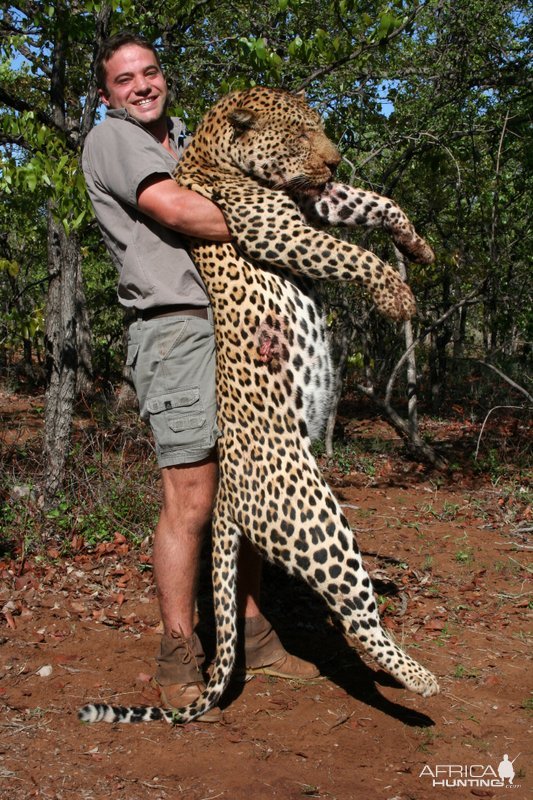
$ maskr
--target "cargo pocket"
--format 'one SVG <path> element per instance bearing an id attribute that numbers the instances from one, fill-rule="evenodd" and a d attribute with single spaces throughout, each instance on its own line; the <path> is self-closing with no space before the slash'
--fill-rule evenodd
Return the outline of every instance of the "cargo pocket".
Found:
<path id="1" fill-rule="evenodd" d="M 137 393 L 137 385 L 135 372 L 135 368 L 137 364 L 137 358 L 139 351 L 139 344 L 135 343 L 128 343 L 124 371 L 124 378 L 133 382 L 136 391 Z"/>
<path id="2" fill-rule="evenodd" d="M 156 396 L 149 399 L 146 404 L 146 408 L 150 416 L 150 422 L 154 431 L 155 438 L 162 453 L 177 447 L 206 447 L 209 439 L 207 428 L 205 411 L 200 398 L 200 392 L 198 386 Z"/>
<path id="3" fill-rule="evenodd" d="M 125 365 L 126 367 L 133 368 L 135 364 L 139 350 L 139 344 L 133 343 L 128 343 L 127 347 L 127 351 Z"/>

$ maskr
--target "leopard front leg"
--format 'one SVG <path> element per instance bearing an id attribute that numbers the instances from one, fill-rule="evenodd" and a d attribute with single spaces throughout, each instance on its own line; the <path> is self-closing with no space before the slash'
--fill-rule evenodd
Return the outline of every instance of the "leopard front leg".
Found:
<path id="1" fill-rule="evenodd" d="M 391 237 L 397 248 L 409 259 L 417 263 L 426 264 L 433 263 L 435 256 L 427 242 L 419 235 L 403 210 L 390 199 L 362 189 L 338 183 L 328 183 L 318 197 L 307 196 L 296 199 L 305 216 L 311 223 L 319 225 L 344 226 L 360 226 L 370 229 L 383 228 Z"/>
<path id="2" fill-rule="evenodd" d="M 338 240 L 329 234 L 310 227 L 303 218 L 299 208 L 287 195 L 257 186 L 235 185 L 228 183 L 217 188 L 212 197 L 222 209 L 238 250 L 256 262 L 304 275 L 309 278 L 358 283 L 369 291 L 380 313 L 395 320 L 410 319 L 416 312 L 416 305 L 411 290 L 395 269 L 370 252 L 356 245 Z"/>

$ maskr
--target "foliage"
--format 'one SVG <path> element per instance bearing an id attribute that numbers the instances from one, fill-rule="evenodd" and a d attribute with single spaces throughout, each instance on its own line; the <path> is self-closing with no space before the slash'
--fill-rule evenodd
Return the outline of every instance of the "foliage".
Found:
<path id="1" fill-rule="evenodd" d="M 132 0 L 106 3 L 77 0 L 73 3 L 18 2 L 0 11 L 0 74 L 4 107 L 0 114 L 0 188 L 5 196 L 0 247 L 0 305 L 3 315 L 0 343 L 4 364 L 20 355 L 40 359 L 45 301 L 47 214 L 51 212 L 69 234 L 79 236 L 98 377 L 120 379 L 122 315 L 115 304 L 115 273 L 101 246 L 79 168 L 79 149 L 98 112 L 92 69 L 96 46 L 102 35 L 126 28 L 140 30 L 157 43 L 174 94 L 172 112 L 183 114 L 192 130 L 203 112 L 221 92 L 258 83 L 306 90 L 309 100 L 322 111 L 330 137 L 339 141 L 345 157 L 339 178 L 394 196 L 437 250 L 433 267 L 411 267 L 409 277 L 417 296 L 421 318 L 415 335 L 475 290 L 479 293 L 423 341 L 418 358 L 426 397 L 438 408 L 446 400 L 451 366 L 457 375 L 457 358 L 474 357 L 493 361 L 505 370 L 522 372 L 530 350 L 532 324 L 529 256 L 531 236 L 531 87 L 527 76 L 529 8 L 522 0 L 428 0 L 419 3 L 406 0 L 328 0 L 320 5 L 308 0 L 269 0 L 253 8 L 243 0 L 204 2 L 165 0 L 154 7 Z M 336 318 L 357 331 L 349 361 L 358 378 L 384 383 L 400 353 L 396 328 L 374 318 L 364 299 L 345 287 L 327 289 L 327 301 Z M 377 232 L 362 241 L 387 259 L 395 258 L 386 238 Z M 62 94 L 53 80 L 61 56 L 64 60 Z"/>

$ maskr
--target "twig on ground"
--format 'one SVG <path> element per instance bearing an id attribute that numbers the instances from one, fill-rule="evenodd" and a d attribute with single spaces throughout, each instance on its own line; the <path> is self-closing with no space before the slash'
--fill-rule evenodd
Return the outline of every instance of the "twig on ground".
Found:
<path id="1" fill-rule="evenodd" d="M 515 559 L 510 556 L 509 555 L 509 560 L 520 566 L 520 568 L 531 574 L 533 573 L 533 568 L 523 564 L 516 559 Z"/>
<path id="2" fill-rule="evenodd" d="M 396 612 L 396 616 L 404 616 L 407 610 L 408 603 L 408 599 L 406 593 L 400 591 L 399 595 L 400 601 L 400 607 Z"/>
<path id="3" fill-rule="evenodd" d="M 354 715 L 355 711 L 350 712 L 352 713 L 346 714 L 342 714 L 332 725 L 328 727 L 327 733 L 329 733 L 333 730 L 347 722 L 350 718 Z"/>
<path id="4" fill-rule="evenodd" d="M 513 546 L 511 547 L 515 548 L 528 551 L 533 550 L 533 546 L 521 544 L 511 541 L 507 541 L 509 542 L 503 542 L 503 544 Z"/>

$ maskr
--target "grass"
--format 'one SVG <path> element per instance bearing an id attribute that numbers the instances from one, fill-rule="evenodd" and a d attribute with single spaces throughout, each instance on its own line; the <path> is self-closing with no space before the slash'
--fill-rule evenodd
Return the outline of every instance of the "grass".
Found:
<path id="1" fill-rule="evenodd" d="M 417 747 L 417 750 L 425 754 L 431 755 L 432 751 L 431 748 L 436 744 L 437 740 L 442 738 L 442 735 L 426 727 L 421 727 L 416 729 L 419 735 L 421 740 Z"/>
<path id="2" fill-rule="evenodd" d="M 525 710 L 528 715 L 533 716 L 533 697 L 528 697 L 521 703 L 520 707 Z"/>
<path id="3" fill-rule="evenodd" d="M 433 556 L 429 555 L 426 555 L 423 562 L 422 567 L 422 572 L 429 571 L 433 568 L 433 560 L 434 562 Z"/>
<path id="4" fill-rule="evenodd" d="M 77 431 L 67 467 L 67 478 L 62 492 L 53 507 L 43 510 L 37 483 L 43 471 L 40 452 L 35 444 L 32 450 L 27 443 L 21 450 L 14 451 L 4 468 L 0 488 L 5 499 L 0 510 L 0 554 L 9 557 L 22 554 L 44 555 L 48 546 L 53 543 L 61 556 L 81 547 L 91 548 L 102 542 L 113 541 L 118 533 L 134 546 L 140 544 L 152 531 L 157 519 L 160 501 L 159 472 L 144 429 L 128 413 L 119 419 L 113 418 L 95 432 L 94 427 Z"/>
<path id="5" fill-rule="evenodd" d="M 453 675 L 456 678 L 460 679 L 464 678 L 468 679 L 473 678 L 477 678 L 479 675 L 479 670 L 474 669 L 466 667 L 462 664 L 458 664 L 455 668 Z"/>
<path id="6" fill-rule="evenodd" d="M 141 485 L 129 475 L 116 471 L 111 475 L 107 472 L 94 477 L 85 487 L 87 491 L 75 495 L 64 493 L 55 506 L 46 511 L 22 501 L 18 501 L 5 504 L 3 519 L 0 525 L 0 535 L 4 543 L 4 552 L 8 554 L 14 549 L 21 548 L 25 554 L 39 553 L 44 543 L 53 540 L 61 543 L 60 555 L 68 555 L 76 541 L 75 549 L 79 549 L 78 537 L 82 538 L 84 546 L 92 547 L 101 542 L 112 541 L 118 533 L 134 545 L 138 545 L 153 530 L 157 517 L 159 504 L 155 493 L 143 492 Z"/>
<path id="7" fill-rule="evenodd" d="M 451 635 L 447 624 L 445 624 L 435 641 L 435 644 L 439 647 L 444 647 L 449 639 Z"/>
<path id="8" fill-rule="evenodd" d="M 424 515 L 428 515 L 439 521 L 454 521 L 458 516 L 461 508 L 460 504 L 450 502 L 445 500 L 440 510 L 436 509 L 433 503 L 426 503 L 421 508 L 421 513 Z"/>
<path id="9" fill-rule="evenodd" d="M 336 469 L 344 475 L 348 475 L 355 471 L 372 478 L 376 476 L 380 454 L 387 450 L 389 443 L 381 442 L 381 448 L 374 444 L 369 446 L 368 441 L 353 440 L 348 442 L 334 442 L 332 455 L 327 462 L 328 467 Z M 322 460 L 326 458 L 324 442 L 319 440 L 312 445 L 312 452 L 316 459 Z"/>
<path id="10" fill-rule="evenodd" d="M 468 565 L 472 564 L 474 557 L 474 552 L 472 547 L 470 546 L 467 533 L 466 532 L 456 541 L 458 548 L 454 554 L 454 558 L 457 563 Z"/>
<path id="11" fill-rule="evenodd" d="M 463 564 L 468 564 L 472 563 L 473 559 L 473 552 L 469 547 L 468 549 L 460 550 L 455 553 L 454 557 L 456 562 Z"/>
<path id="12" fill-rule="evenodd" d="M 318 787 L 311 785 L 304 784 L 300 786 L 300 791 L 303 796 L 310 797 L 314 797 L 316 798 L 321 796 Z"/>

